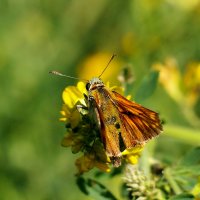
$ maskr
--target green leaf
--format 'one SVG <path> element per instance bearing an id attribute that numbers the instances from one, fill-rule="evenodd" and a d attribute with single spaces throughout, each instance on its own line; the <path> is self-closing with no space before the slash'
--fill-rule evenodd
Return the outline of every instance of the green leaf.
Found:
<path id="1" fill-rule="evenodd" d="M 127 190 L 127 185 L 125 183 L 121 185 L 121 191 L 120 192 L 122 197 L 126 198 L 130 196 L 131 195 L 131 191 Z"/>
<path id="2" fill-rule="evenodd" d="M 152 95 L 156 88 L 159 75 L 159 72 L 157 71 L 153 71 L 149 73 L 148 76 L 145 76 L 140 85 L 137 91 L 135 96 L 135 100 L 138 102 L 142 101 L 146 99 Z"/>
<path id="3" fill-rule="evenodd" d="M 88 195 L 90 193 L 87 191 L 87 187 L 85 179 L 82 177 L 78 177 L 76 181 L 76 183 L 79 188 L 84 194 Z"/>
<path id="4" fill-rule="evenodd" d="M 200 179 L 199 177 L 199 182 L 196 184 L 192 190 L 192 194 L 196 197 L 196 199 L 200 198 Z"/>
<path id="5" fill-rule="evenodd" d="M 92 197 L 96 200 L 117 200 L 117 198 L 102 184 L 95 180 L 91 179 L 85 179 L 82 177 L 78 177 L 76 182 L 79 188 L 83 193 Z"/>
<path id="6" fill-rule="evenodd" d="M 178 195 L 177 195 L 169 199 L 170 200 L 194 200 L 194 196 L 190 194 L 180 194 Z"/>
<path id="7" fill-rule="evenodd" d="M 105 199 L 113 200 L 117 200 L 117 198 L 102 184 L 97 181 L 92 179 L 88 179 L 87 184 L 90 195 L 94 197 L 95 200 L 107 200 Z"/>
<path id="8" fill-rule="evenodd" d="M 123 169 L 122 165 L 121 167 L 115 168 L 113 169 L 109 175 L 111 177 L 113 177 L 122 173 Z"/>
<path id="9" fill-rule="evenodd" d="M 200 165 L 182 166 L 184 165 L 180 166 L 182 165 L 179 166 L 174 168 L 174 175 L 177 176 L 175 175 L 182 176 L 191 176 L 195 175 L 196 176 L 200 176 Z"/>
<path id="10" fill-rule="evenodd" d="M 179 165 L 181 166 L 181 165 L 185 166 L 196 165 L 200 165 L 200 146 L 198 147 L 197 147 L 193 149 L 186 154 L 186 156 L 184 156 L 182 160 L 181 160 Z"/>
<path id="11" fill-rule="evenodd" d="M 197 181 L 197 177 L 199 177 L 200 175 L 200 147 L 196 147 L 188 152 L 182 159 L 178 164 L 177 166 L 172 168 L 171 171 L 171 178 L 173 178 L 173 182 L 175 182 L 182 190 L 183 191 L 191 191 L 192 187 L 193 188 Z"/>

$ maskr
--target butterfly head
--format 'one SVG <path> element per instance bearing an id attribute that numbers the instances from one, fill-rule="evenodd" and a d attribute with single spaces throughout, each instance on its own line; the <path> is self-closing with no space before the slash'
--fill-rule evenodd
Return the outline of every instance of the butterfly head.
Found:
<path id="1" fill-rule="evenodd" d="M 86 85 L 86 90 L 89 91 L 93 90 L 99 87 L 104 87 L 104 83 L 103 82 L 100 78 L 96 77 L 92 78 Z"/>

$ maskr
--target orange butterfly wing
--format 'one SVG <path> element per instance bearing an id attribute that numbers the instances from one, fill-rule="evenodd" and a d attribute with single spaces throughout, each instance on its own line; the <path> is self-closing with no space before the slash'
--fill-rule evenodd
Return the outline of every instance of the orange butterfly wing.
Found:
<path id="1" fill-rule="evenodd" d="M 89 107 L 95 108 L 97 120 L 99 124 L 101 131 L 101 137 L 108 156 L 109 156 L 114 166 L 117 167 L 121 165 L 121 139 L 126 149 L 127 148 L 131 148 L 138 144 L 141 144 L 152 138 L 160 133 L 162 129 L 161 123 L 157 113 L 148 109 L 143 107 L 140 105 L 128 100 L 116 92 L 104 88 L 100 88 L 97 90 L 93 90 L 89 96 L 94 98 L 89 102 L 94 104 Z"/>
<path id="2" fill-rule="evenodd" d="M 113 99 L 118 110 L 120 114 L 120 118 L 123 126 L 121 132 L 124 144 L 125 144 L 126 148 L 130 148 L 136 145 L 136 144 L 140 144 L 143 143 L 156 136 L 162 131 L 162 127 L 161 122 L 157 113 L 138 104 L 128 100 L 126 98 L 114 91 L 112 91 L 112 92 L 114 99 Z"/>

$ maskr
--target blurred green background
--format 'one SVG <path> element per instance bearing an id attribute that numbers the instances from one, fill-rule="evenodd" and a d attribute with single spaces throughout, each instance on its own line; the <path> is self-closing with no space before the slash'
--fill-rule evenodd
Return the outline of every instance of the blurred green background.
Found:
<path id="1" fill-rule="evenodd" d="M 141 103 L 159 112 L 166 123 L 166 131 L 157 140 L 154 156 L 168 163 L 172 163 L 193 146 L 200 144 L 200 140 L 197 136 L 199 128 L 199 110 L 200 72 L 199 68 L 200 52 L 200 0 L 128 0 L 124 1 L 108 0 L 60 0 L 56 1 L 48 0 L 0 0 L 0 88 L 1 93 L 0 102 L 0 199 L 25 200 L 39 199 L 43 200 L 66 199 L 72 200 L 79 199 L 89 199 L 76 188 L 74 175 L 76 171 L 74 164 L 76 155 L 72 155 L 71 150 L 60 147 L 60 142 L 65 132 L 64 124 L 59 122 L 60 112 L 62 104 L 61 93 L 65 87 L 77 83 L 72 80 L 48 75 L 49 70 L 58 70 L 68 75 L 85 78 L 89 78 L 93 69 L 93 63 L 104 67 L 113 53 L 118 55 L 113 62 L 117 62 L 121 68 L 127 65 L 132 67 L 135 79 L 132 92 L 133 96 L 144 76 L 148 74 L 151 68 L 155 66 L 174 70 L 163 71 L 172 75 L 165 81 L 161 80 L 153 96 Z M 178 88 L 172 95 L 166 85 L 170 80 L 172 85 L 171 90 Z M 112 76 L 110 82 L 116 82 L 117 78 L 107 72 L 108 80 Z M 101 71 L 97 67 L 94 74 L 99 75 Z M 100 59 L 99 54 L 106 55 L 104 60 Z M 188 95 L 192 93 L 194 98 L 190 101 Z M 91 68 L 87 68 L 87 63 L 92 64 Z M 177 97 L 177 93 L 181 93 L 181 98 Z M 110 70 L 115 70 L 111 63 Z M 187 77 L 187 72 L 193 75 Z M 186 87 L 191 82 L 192 87 Z M 192 73 L 188 66 L 192 66 Z"/>

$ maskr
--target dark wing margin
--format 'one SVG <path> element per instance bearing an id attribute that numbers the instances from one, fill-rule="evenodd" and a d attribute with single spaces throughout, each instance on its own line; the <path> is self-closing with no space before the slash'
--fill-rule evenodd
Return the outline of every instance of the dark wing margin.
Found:
<path id="1" fill-rule="evenodd" d="M 155 112 L 138 104 L 134 102 L 130 101 L 118 93 L 114 91 L 112 91 L 112 92 L 116 107 L 117 107 L 119 112 L 123 127 L 122 128 L 122 137 L 125 144 L 126 148 L 130 148 L 138 144 L 141 144 L 158 135 L 159 135 L 162 130 L 162 126 L 159 117 L 158 113 Z"/>

